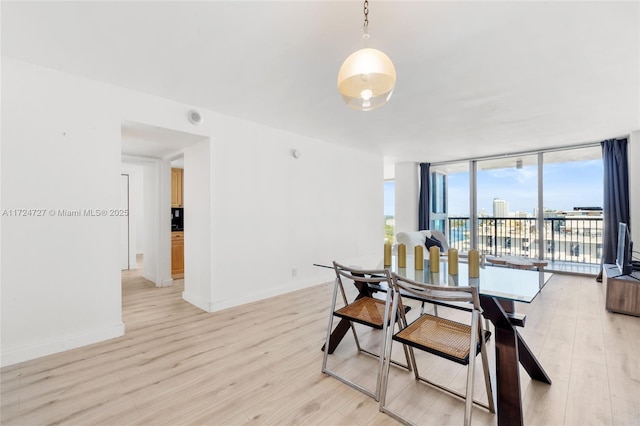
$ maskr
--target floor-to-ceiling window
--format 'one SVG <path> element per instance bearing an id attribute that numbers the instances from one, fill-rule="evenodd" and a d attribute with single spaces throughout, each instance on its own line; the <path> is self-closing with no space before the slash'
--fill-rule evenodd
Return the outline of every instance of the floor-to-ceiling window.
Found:
<path id="1" fill-rule="evenodd" d="M 385 243 L 393 243 L 395 234 L 395 180 L 385 180 L 384 185 L 384 233 Z"/>
<path id="2" fill-rule="evenodd" d="M 478 234 L 478 248 L 482 253 L 498 256 L 503 255 L 522 256 L 535 257 L 536 219 L 538 200 L 538 155 L 523 155 L 521 156 L 477 161 L 477 180 Z"/>
<path id="3" fill-rule="evenodd" d="M 600 145 L 595 145 L 529 154 L 515 155 L 453 163 L 431 164 L 431 228 L 445 231 L 451 246 L 465 252 L 474 245 L 486 255 L 507 256 L 540 257 L 550 262 L 550 269 L 580 272 L 594 272 L 588 268 L 599 265 L 602 247 L 603 170 Z"/>
<path id="4" fill-rule="evenodd" d="M 543 169 L 544 185 L 543 193 L 544 205 L 544 257 L 553 262 L 588 264 L 599 264 L 602 253 L 603 166 L 600 146 L 543 153 L 544 163 Z"/>

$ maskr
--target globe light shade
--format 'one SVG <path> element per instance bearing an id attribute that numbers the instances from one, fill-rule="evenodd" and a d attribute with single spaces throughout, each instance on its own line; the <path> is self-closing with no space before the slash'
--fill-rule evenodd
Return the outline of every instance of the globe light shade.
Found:
<path id="1" fill-rule="evenodd" d="M 353 53 L 343 62 L 338 75 L 338 90 L 349 107 L 356 110 L 367 111 L 380 107 L 388 101 L 394 89 L 396 81 L 396 72 L 393 63 L 386 54 L 376 49 L 364 48 Z"/>

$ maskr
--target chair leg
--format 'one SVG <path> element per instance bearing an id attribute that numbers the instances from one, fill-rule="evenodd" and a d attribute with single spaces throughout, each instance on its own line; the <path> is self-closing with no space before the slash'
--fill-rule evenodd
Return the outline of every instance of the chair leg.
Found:
<path id="1" fill-rule="evenodd" d="M 357 334 L 355 328 L 355 327 L 352 321 L 350 321 L 350 326 L 352 330 L 356 345 L 358 352 L 360 352 L 362 351 Z"/>
<path id="2" fill-rule="evenodd" d="M 381 371 L 381 389 L 379 403 L 379 410 L 383 413 L 386 400 L 386 396 L 389 372 L 391 360 L 392 345 L 393 341 L 392 337 L 395 330 L 396 321 L 390 325 L 392 326 L 386 328 L 385 345 L 382 352 L 384 361 L 382 370 Z M 391 311 L 391 315 L 397 319 L 399 319 L 398 312 L 398 298 L 392 293 Z M 407 358 L 408 366 L 409 364 L 409 359 Z M 405 354 L 406 352 L 406 346 L 405 348 Z"/>
<path id="3" fill-rule="evenodd" d="M 329 346 L 331 334 L 333 326 L 334 315 L 335 307 L 337 296 L 338 287 L 339 285 L 338 280 L 336 277 L 332 299 L 332 303 L 330 309 L 328 326 L 325 345 L 324 346 L 324 351 L 322 369 L 322 373 L 326 372 L 327 363 L 329 351 Z"/>
<path id="4" fill-rule="evenodd" d="M 406 345 L 405 346 L 405 350 L 408 350 L 410 359 L 410 364 L 411 369 L 414 373 L 414 377 L 418 380 L 422 379 L 421 378 L 419 374 L 417 363 L 415 357 L 415 353 L 413 347 Z"/>
<path id="5" fill-rule="evenodd" d="M 401 329 L 406 323 L 406 319 L 403 315 L 399 313 L 399 309 L 397 309 L 395 315 L 395 322 L 391 328 L 391 337 L 395 328 L 396 323 Z M 403 349 L 407 365 L 402 367 L 407 367 L 409 371 L 413 371 L 412 365 L 410 359 L 410 355 L 407 349 L 407 345 L 403 345 Z M 424 307 L 424 303 L 423 301 L 422 310 Z M 396 364 L 403 366 L 401 364 L 397 363 Z M 391 304 L 394 302 L 392 300 Z M 401 308 L 404 309 L 404 307 Z"/>
<path id="6" fill-rule="evenodd" d="M 495 398 L 493 393 L 487 352 L 486 342 L 483 335 L 485 331 L 481 330 L 480 336 L 481 342 L 481 354 L 483 366 L 485 385 L 487 396 L 489 408 L 490 412 L 495 413 Z"/>
<path id="7" fill-rule="evenodd" d="M 407 363 L 407 367 L 409 371 L 413 371 L 414 369 L 413 365 L 412 365 L 409 351 L 407 347 L 407 345 L 403 345 L 402 344 L 405 357 L 405 359 Z"/>
<path id="8" fill-rule="evenodd" d="M 384 319 L 383 323 L 382 336 L 382 340 L 379 352 L 378 369 L 378 374 L 376 384 L 376 395 L 375 400 L 380 402 L 381 394 L 383 391 L 383 380 L 385 365 L 390 364 L 391 353 L 391 349 L 389 346 L 389 352 L 387 356 L 387 339 L 389 338 L 389 334 L 392 333 L 395 327 L 395 323 Z M 391 318 L 390 314 L 392 311 L 391 303 L 393 298 L 392 291 L 388 291 L 386 295 L 384 318 L 387 319 Z"/>
<path id="9" fill-rule="evenodd" d="M 467 426 L 471 424 L 472 407 L 473 403 L 474 378 L 477 341 L 478 336 L 479 322 L 478 313 L 474 310 L 472 314 L 469 362 L 467 368 L 467 380 L 466 391 L 465 410 L 464 425 Z"/>

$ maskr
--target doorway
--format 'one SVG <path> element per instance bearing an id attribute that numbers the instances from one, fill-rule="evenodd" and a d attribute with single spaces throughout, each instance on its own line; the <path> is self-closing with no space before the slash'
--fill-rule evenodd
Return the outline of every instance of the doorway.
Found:
<path id="1" fill-rule="evenodd" d="M 185 161 L 190 157 L 194 175 L 210 177 L 209 137 L 126 121 L 122 123 L 121 130 L 122 152 L 122 167 L 137 169 L 141 182 L 141 194 L 140 221 L 135 227 L 140 236 L 141 243 L 135 250 L 143 255 L 142 276 L 158 287 L 172 286 L 173 282 L 171 270 L 171 246 L 172 232 L 171 225 L 171 169 L 176 160 Z M 187 290 L 190 272 L 194 278 L 193 288 L 201 289 L 204 274 L 198 273 L 200 269 L 208 269 L 209 260 L 195 254 L 189 257 L 188 248 L 191 234 L 193 247 L 207 245 L 210 238 L 206 224 L 198 220 L 192 222 L 186 214 L 184 224 L 185 259 L 184 282 Z M 198 201 L 192 202 L 194 209 L 210 205 L 210 185 L 198 185 L 185 179 L 185 210 L 189 199 Z M 132 216 L 129 221 L 130 238 L 134 220 Z M 202 214 L 210 218 L 208 210 Z M 192 217 L 196 218 L 201 215 L 196 212 Z M 203 156 L 203 145 L 207 154 Z M 130 208 L 136 210 L 131 203 Z M 195 299 L 199 301 L 199 294 Z"/>

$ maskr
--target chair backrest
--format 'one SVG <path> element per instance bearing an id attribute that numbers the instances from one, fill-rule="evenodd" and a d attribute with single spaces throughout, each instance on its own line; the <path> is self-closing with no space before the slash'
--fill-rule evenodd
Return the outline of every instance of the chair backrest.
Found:
<path id="1" fill-rule="evenodd" d="M 390 290 L 392 283 L 391 273 L 386 269 L 374 269 L 368 270 L 342 265 L 334 261 L 333 263 L 337 278 L 342 285 L 342 278 L 344 278 L 358 282 L 365 283 L 370 283 L 377 284 L 386 283 Z"/>
<path id="2" fill-rule="evenodd" d="M 482 312 L 479 299 L 477 288 L 468 286 L 455 286 L 433 285 L 421 283 L 412 280 L 398 275 L 394 273 L 392 277 L 393 285 L 397 293 L 402 294 L 402 290 L 412 296 L 412 298 L 424 301 L 455 302 L 468 302 L 472 304 L 474 310 Z"/>

